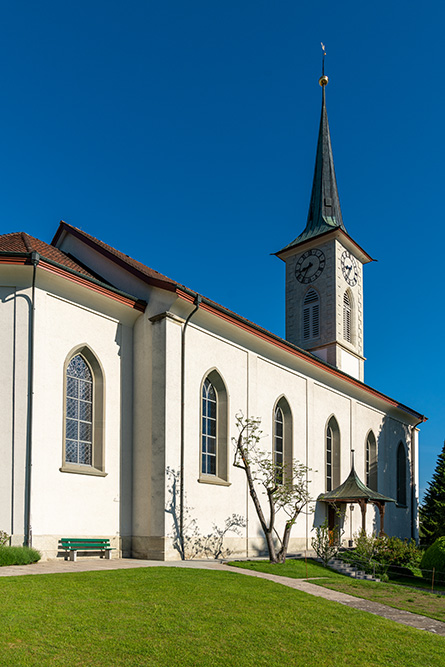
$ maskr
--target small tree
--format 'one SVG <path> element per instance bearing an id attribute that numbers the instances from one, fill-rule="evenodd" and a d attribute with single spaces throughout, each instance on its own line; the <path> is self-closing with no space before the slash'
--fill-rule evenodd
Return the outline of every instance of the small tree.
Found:
<path id="1" fill-rule="evenodd" d="M 425 494 L 424 501 L 419 511 L 420 519 L 420 529 L 421 543 L 427 546 L 434 543 L 436 539 L 445 535 L 445 441 L 441 453 L 439 454 L 434 474 L 432 479 Z"/>
<path id="2" fill-rule="evenodd" d="M 316 527 L 316 534 L 311 540 L 312 547 L 314 550 L 317 556 L 322 562 L 325 568 L 327 567 L 329 560 L 335 556 L 339 549 L 339 530 L 337 526 L 335 526 L 331 529 L 329 528 L 328 519 L 324 519 L 326 520 L 320 525 Z"/>
<path id="3" fill-rule="evenodd" d="M 259 446 L 262 433 L 260 429 L 260 419 L 244 418 L 241 413 L 236 416 L 239 433 L 238 437 L 233 439 L 235 447 L 234 466 L 243 469 L 246 475 L 250 495 L 254 504 L 266 541 L 270 561 L 274 563 L 283 563 L 286 558 L 291 531 L 296 521 L 298 516 L 311 500 L 307 486 L 307 473 L 309 469 L 302 464 L 295 462 L 290 466 L 274 464 L 271 454 L 266 454 Z M 277 533 L 275 525 L 277 513 L 282 510 L 287 516 L 283 532 L 281 538 Z M 262 489 L 262 494 L 267 495 L 268 519 L 263 509 L 257 489 Z M 279 542 L 276 546 L 275 538 Z"/>

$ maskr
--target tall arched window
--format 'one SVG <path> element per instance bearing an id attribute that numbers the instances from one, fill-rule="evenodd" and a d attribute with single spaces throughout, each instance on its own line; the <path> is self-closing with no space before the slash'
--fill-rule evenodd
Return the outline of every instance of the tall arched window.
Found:
<path id="1" fill-rule="evenodd" d="M 283 446 L 284 442 L 283 434 L 284 426 L 284 417 L 281 409 L 277 405 L 274 415 L 274 431 L 273 460 L 275 472 L 275 480 L 277 484 L 283 484 L 283 460 L 284 450 Z"/>
<path id="2" fill-rule="evenodd" d="M 227 392 L 223 381 L 218 372 L 214 370 L 207 374 L 202 384 L 201 397 L 201 444 L 200 481 L 228 481 L 228 464 L 227 460 L 228 452 L 227 441 L 228 437 L 227 422 Z"/>
<path id="3" fill-rule="evenodd" d="M 347 342 L 351 342 L 352 338 L 352 314 L 351 297 L 349 291 L 345 291 L 343 298 L 343 337 Z"/>
<path id="4" fill-rule="evenodd" d="M 303 339 L 306 340 L 314 339 L 320 337 L 320 306 L 319 295 L 314 289 L 310 289 L 305 296 L 303 304 Z"/>
<path id="5" fill-rule="evenodd" d="M 376 440 L 373 432 L 370 431 L 366 440 L 366 471 L 366 486 L 374 491 L 378 491 L 377 460 L 377 453 Z"/>
<path id="6" fill-rule="evenodd" d="M 404 444 L 400 442 L 397 449 L 397 495 L 396 493 L 397 504 L 406 506 L 407 502 L 407 473 L 406 475 L 407 461 L 406 452 Z"/>
<path id="7" fill-rule="evenodd" d="M 285 397 L 281 397 L 275 407 L 273 415 L 273 461 L 275 468 L 275 479 L 278 484 L 282 484 L 287 475 L 292 475 L 292 417 L 289 404 Z"/>
<path id="8" fill-rule="evenodd" d="M 66 453 L 65 462 L 92 466 L 93 434 L 93 377 L 89 367 L 84 358 L 79 353 L 69 361 L 66 373 Z"/>
<path id="9" fill-rule="evenodd" d="M 336 488 L 340 485 L 340 434 L 338 425 L 335 417 L 331 417 L 327 425 L 326 432 L 326 489 L 328 492 Z"/>
<path id="10" fill-rule="evenodd" d="M 215 389 L 207 377 L 203 384 L 202 393 L 202 474 L 216 475 L 217 447 L 217 395 Z"/>
<path id="11" fill-rule="evenodd" d="M 104 421 L 104 383 L 103 372 L 99 363 L 92 351 L 86 346 L 82 346 L 68 356 L 65 366 L 65 409 L 64 432 L 64 447 L 63 462 L 61 470 L 65 472 L 82 472 L 90 474 L 104 474 L 104 453 L 103 449 Z"/>

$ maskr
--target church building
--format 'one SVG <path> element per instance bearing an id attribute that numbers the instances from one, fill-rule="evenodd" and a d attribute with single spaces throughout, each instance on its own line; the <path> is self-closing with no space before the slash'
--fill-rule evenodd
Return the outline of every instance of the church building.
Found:
<path id="1" fill-rule="evenodd" d="M 46 558 L 60 557 L 59 540 L 64 537 L 110 538 L 115 555 L 160 560 L 228 554 L 253 557 L 265 552 L 265 542 L 248 490 L 244 472 L 233 465 L 237 413 L 261 419 L 262 445 L 276 465 L 297 460 L 308 467 L 313 512 L 301 514 L 292 530 L 289 551 L 295 553 L 310 550 L 315 528 L 327 518 L 331 526 L 339 522 L 345 545 L 359 529 L 417 539 L 418 471 L 418 429 L 426 417 L 364 383 L 363 298 L 363 266 L 373 260 L 347 232 L 340 208 L 325 100 L 327 77 L 323 76 L 321 116 L 312 190 L 306 227 L 292 242 L 274 254 L 286 264 L 286 340 L 279 337 L 63 221 L 49 244 L 21 231 L 0 235 L 1 380 L 1 414 L 0 529 L 11 535 L 11 544 L 32 544 Z"/>

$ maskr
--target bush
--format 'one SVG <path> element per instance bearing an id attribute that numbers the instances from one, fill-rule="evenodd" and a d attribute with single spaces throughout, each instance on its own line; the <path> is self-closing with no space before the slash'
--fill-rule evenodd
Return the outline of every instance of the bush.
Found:
<path id="1" fill-rule="evenodd" d="M 374 557 L 379 562 L 390 566 L 407 567 L 418 567 L 423 553 L 417 546 L 414 540 L 402 540 L 396 537 L 389 537 L 385 536 L 377 539 Z"/>
<path id="2" fill-rule="evenodd" d="M 25 565 L 39 561 L 42 555 L 36 550 L 32 548 L 23 546 L 0 546 L 0 566 L 17 565 Z"/>
<path id="3" fill-rule="evenodd" d="M 435 571 L 434 576 L 435 581 L 440 582 L 445 582 L 445 536 L 438 538 L 425 552 L 420 563 L 420 569 L 421 567 L 423 577 L 431 580 L 433 567 Z"/>
<path id="4" fill-rule="evenodd" d="M 317 556 L 322 562 L 325 568 L 328 564 L 328 561 L 336 555 L 339 549 L 339 536 L 338 529 L 335 525 L 333 530 L 329 529 L 327 518 L 321 525 L 316 528 L 316 534 L 311 541 L 312 546 Z"/>

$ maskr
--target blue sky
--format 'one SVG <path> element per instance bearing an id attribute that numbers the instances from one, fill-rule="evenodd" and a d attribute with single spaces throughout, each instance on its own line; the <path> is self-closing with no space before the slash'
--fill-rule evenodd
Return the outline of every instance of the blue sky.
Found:
<path id="1" fill-rule="evenodd" d="M 421 492 L 430 479 L 445 436 L 442 343 L 445 321 L 442 292 L 445 239 L 443 188 L 444 27 L 445 3 L 437 1 L 311 2 L 258 0 L 201 0 L 34 2 L 1 3 L 0 208 L 3 233 L 22 230 L 49 242 L 61 218 L 284 337 L 284 264 L 271 255 L 297 236 L 306 224 L 321 103 L 320 87 L 321 41 L 326 44 L 327 104 L 344 223 L 350 235 L 378 261 L 365 267 L 365 381 L 430 418 L 421 428 Z"/>

